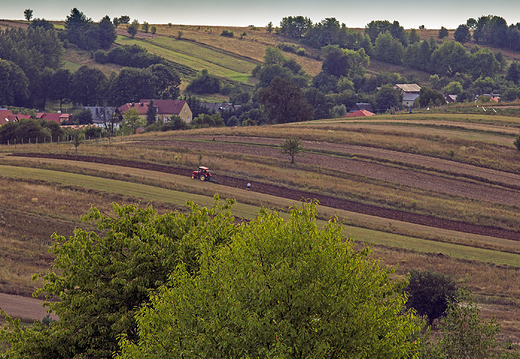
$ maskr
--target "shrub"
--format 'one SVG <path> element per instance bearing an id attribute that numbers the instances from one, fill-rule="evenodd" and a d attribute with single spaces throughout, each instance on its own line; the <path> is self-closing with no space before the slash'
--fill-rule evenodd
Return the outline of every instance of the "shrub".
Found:
<path id="1" fill-rule="evenodd" d="M 224 29 L 221 34 L 221 36 L 233 38 L 231 37 L 234 37 L 234 31 L 230 30 L 228 30 Z"/>
<path id="2" fill-rule="evenodd" d="M 514 144 L 518 151 L 520 151 L 520 136 L 519 134 L 514 142 Z"/>
<path id="3" fill-rule="evenodd" d="M 300 56 L 304 56 L 306 55 L 306 51 L 305 49 L 300 47 L 297 51 L 296 54 Z"/>

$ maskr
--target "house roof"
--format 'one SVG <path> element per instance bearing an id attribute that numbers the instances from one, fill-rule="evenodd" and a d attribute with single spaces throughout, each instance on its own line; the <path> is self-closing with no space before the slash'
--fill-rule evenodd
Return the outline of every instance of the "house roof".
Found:
<path id="1" fill-rule="evenodd" d="M 456 102 L 457 96 L 458 95 L 443 94 L 444 97 L 447 103 L 451 103 Z"/>
<path id="2" fill-rule="evenodd" d="M 419 85 L 415 84 L 397 84 L 396 83 L 395 88 L 398 88 L 405 93 L 419 93 L 419 92 L 421 88 Z"/>
<path id="3" fill-rule="evenodd" d="M 69 114 L 57 113 L 37 113 L 37 114 L 36 118 L 54 122 L 61 123 L 65 121 L 68 121 L 69 118 Z"/>
<path id="4" fill-rule="evenodd" d="M 155 100 L 154 98 L 154 105 L 157 109 L 157 114 L 164 114 L 168 115 L 172 114 L 179 115 L 186 102 L 185 100 L 159 100 L 161 99 Z M 147 105 L 151 100 L 149 99 L 141 99 L 140 102 Z"/>
<path id="5" fill-rule="evenodd" d="M 2 125 L 10 121 L 9 115 L 10 116 L 14 115 L 12 114 L 11 110 L 0 110 L 0 125 Z"/>
<path id="6" fill-rule="evenodd" d="M 411 93 L 405 93 L 403 96 L 403 102 L 406 101 L 415 101 L 419 96 L 419 94 Z"/>
<path id="7" fill-rule="evenodd" d="M 370 116 L 374 116 L 375 114 L 369 111 L 365 110 L 357 110 L 359 111 L 352 112 L 344 116 L 345 117 L 361 117 Z"/>
<path id="8" fill-rule="evenodd" d="M 373 112 L 373 108 L 371 103 L 356 103 L 352 108 L 350 112 L 354 112 L 358 110 L 365 110 L 371 112 Z"/>
<path id="9" fill-rule="evenodd" d="M 126 113 L 129 109 L 136 108 L 140 116 L 141 115 L 146 115 L 148 110 L 148 103 L 144 103 L 140 102 L 141 103 L 127 103 L 119 107 L 118 106 L 118 111 L 122 114 Z"/>

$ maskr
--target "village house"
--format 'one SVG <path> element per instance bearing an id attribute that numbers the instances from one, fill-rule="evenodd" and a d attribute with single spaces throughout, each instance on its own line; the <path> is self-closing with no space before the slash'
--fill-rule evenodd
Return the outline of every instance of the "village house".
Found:
<path id="1" fill-rule="evenodd" d="M 155 109 L 156 119 L 165 123 L 173 116 L 178 116 L 187 123 L 192 122 L 192 112 L 185 100 L 154 100 L 153 105 Z M 117 111 L 122 115 L 132 108 L 136 108 L 141 118 L 146 118 L 147 116 L 149 106 L 151 99 L 142 99 L 137 103 L 127 103 L 117 108 Z"/>
<path id="2" fill-rule="evenodd" d="M 395 84 L 394 89 L 400 90 L 403 95 L 403 100 L 402 102 L 403 106 L 410 108 L 414 106 L 415 101 L 419 96 L 420 91 L 421 87 L 419 85 L 415 84 Z"/>
<path id="3" fill-rule="evenodd" d="M 36 118 L 38 119 L 42 119 L 47 121 L 51 121 L 55 122 L 59 124 L 66 123 L 69 121 L 69 114 L 59 113 L 37 113 Z"/>
<path id="4" fill-rule="evenodd" d="M 4 109 L 0 109 L 0 126 L 10 122 L 17 122 L 22 119 L 28 119 L 32 117 L 30 115 L 14 114 L 10 111 L 12 110 Z"/>

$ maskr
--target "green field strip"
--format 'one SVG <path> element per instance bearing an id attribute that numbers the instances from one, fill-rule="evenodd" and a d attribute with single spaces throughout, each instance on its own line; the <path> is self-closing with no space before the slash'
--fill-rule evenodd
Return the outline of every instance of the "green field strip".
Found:
<path id="1" fill-rule="evenodd" d="M 141 202 L 158 201 L 183 206 L 188 200 L 207 207 L 213 204 L 212 195 L 201 195 L 165 189 L 152 186 L 96 177 L 92 176 L 75 174 L 57 171 L 0 165 L 1 176 L 8 177 L 30 179 L 37 179 L 112 193 L 116 193 L 144 199 Z M 358 241 L 407 249 L 428 253 L 439 253 L 456 258 L 475 260 L 520 267 L 520 255 L 454 244 L 421 239 L 350 226 L 345 226 L 345 233 Z M 238 202 L 233 207 L 233 215 L 241 218 L 252 219 L 258 212 L 259 207 Z M 281 206 L 289 206 L 295 203 L 294 201 L 253 193 L 252 196 L 263 198 L 267 206 L 274 202 Z M 337 213 L 341 216 L 347 215 L 331 208 L 319 207 L 322 213 Z M 207 185 L 200 181 L 192 181 L 193 185 Z M 221 199 L 227 198 L 224 192 L 220 193 Z M 317 224 L 322 225 L 326 222 L 319 220 Z M 215 185 L 216 192 L 221 192 L 217 185 Z M 236 191 L 246 191 L 238 189 L 231 189 L 231 192 Z M 438 231 L 432 227 L 431 231 Z"/>
<path id="2" fill-rule="evenodd" d="M 116 44 L 123 45 L 138 45 L 144 48 L 150 52 L 161 56 L 168 60 L 184 65 L 199 71 L 207 69 L 209 73 L 218 76 L 245 83 L 249 82 L 253 68 L 256 66 L 252 63 L 247 66 L 242 65 L 245 61 L 237 59 L 233 57 L 225 57 L 221 54 L 215 52 L 213 57 L 209 53 L 204 57 L 200 57 L 178 52 L 172 49 L 166 48 L 150 42 L 146 42 L 124 37 L 118 37 Z M 241 65 L 232 66 L 235 62 Z M 206 49 L 200 48 L 206 51 L 211 51 Z"/>

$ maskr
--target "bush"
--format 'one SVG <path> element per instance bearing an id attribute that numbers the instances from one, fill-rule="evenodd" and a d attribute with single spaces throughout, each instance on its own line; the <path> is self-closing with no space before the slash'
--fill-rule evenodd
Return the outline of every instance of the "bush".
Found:
<path id="1" fill-rule="evenodd" d="M 232 31 L 224 29 L 221 34 L 221 36 L 233 38 L 231 37 L 234 37 L 234 31 L 230 30 Z"/>
<path id="2" fill-rule="evenodd" d="M 518 151 L 520 151 L 520 136 L 519 134 L 514 142 L 514 144 Z"/>
<path id="3" fill-rule="evenodd" d="M 305 49 L 300 47 L 297 51 L 296 54 L 300 56 L 304 56 L 306 55 L 306 51 Z"/>

